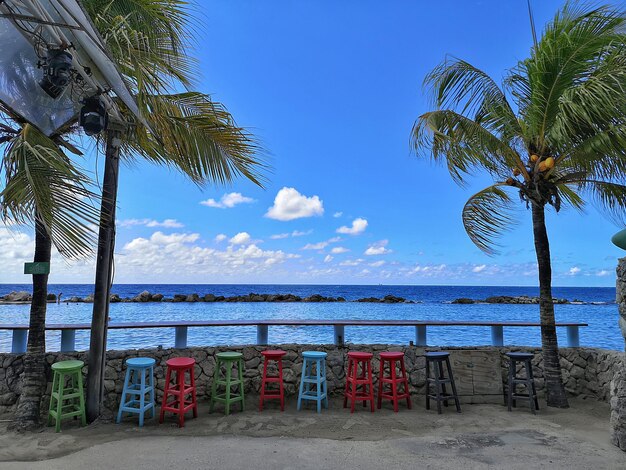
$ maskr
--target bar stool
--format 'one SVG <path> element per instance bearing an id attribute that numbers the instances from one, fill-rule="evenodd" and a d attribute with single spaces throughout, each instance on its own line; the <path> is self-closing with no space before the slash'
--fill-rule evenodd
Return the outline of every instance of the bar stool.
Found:
<path id="1" fill-rule="evenodd" d="M 259 408 L 259 412 L 263 410 L 264 401 L 268 399 L 279 399 L 281 411 L 284 411 L 284 391 L 283 378 L 282 357 L 287 353 L 282 350 L 267 350 L 260 353 L 264 356 L 264 366 L 262 380 Z M 270 361 L 275 361 L 278 369 L 278 375 L 267 375 L 268 365 Z M 268 394 L 266 390 L 266 384 L 270 383 L 278 383 L 279 388 L 278 391 L 272 390 Z"/>
<path id="2" fill-rule="evenodd" d="M 539 409 L 531 362 L 534 356 L 532 353 L 510 352 L 506 354 L 510 359 L 508 379 L 508 388 L 506 396 L 506 403 L 508 407 L 508 411 L 512 411 L 512 406 L 516 407 L 516 399 L 521 398 L 528 398 L 530 407 L 533 414 Z M 528 394 L 520 394 L 516 393 L 517 384 L 526 386 Z M 517 376 L 517 363 L 521 364 L 525 370 L 525 376 Z"/>
<path id="3" fill-rule="evenodd" d="M 317 412 L 321 413 L 321 404 L 323 400 L 326 408 L 328 408 L 328 403 L 326 373 L 326 366 L 325 359 L 328 353 L 317 351 L 304 351 L 302 354 L 303 358 L 303 362 L 297 406 L 298 412 L 301 408 L 302 400 L 313 400 L 317 402 Z M 315 373 L 312 371 L 315 366 Z M 311 389 L 314 385 L 314 390 Z"/>
<path id="4" fill-rule="evenodd" d="M 461 413 L 461 409 L 451 367 L 448 352 L 425 352 L 426 362 L 426 378 L 427 382 L 426 397 L 426 409 L 430 410 L 430 399 L 436 399 L 438 414 L 442 414 L 441 401 L 447 408 L 449 400 L 454 399 L 457 413 Z M 450 384 L 452 390 L 451 394 L 446 393 L 446 384 Z M 431 395 L 430 390 L 430 384 L 435 384 L 435 393 Z M 434 377 L 431 377 L 431 363 L 433 367 Z M 446 365 L 448 377 L 444 373 L 444 364 Z"/>
<path id="5" fill-rule="evenodd" d="M 356 401 L 362 401 L 365 408 L 366 402 L 370 400 L 371 412 L 375 411 L 374 402 L 374 397 L 372 377 L 371 361 L 373 357 L 373 353 L 359 352 L 348 352 L 348 368 L 346 376 L 346 383 L 344 397 L 344 407 L 345 409 L 349 398 L 351 401 L 351 414 L 355 409 L 355 405 Z M 359 375 L 359 364 L 361 367 L 361 372 Z M 361 391 L 357 390 L 361 386 Z"/>
<path id="6" fill-rule="evenodd" d="M 159 423 L 163 423 L 164 417 L 164 413 L 167 411 L 178 414 L 178 423 L 179 427 L 184 427 L 184 416 L 187 411 L 193 410 L 193 417 L 196 418 L 198 414 L 197 409 L 196 389 L 194 373 L 195 359 L 187 357 L 177 357 L 166 361 L 167 368 L 164 393 L 161 405 Z M 189 382 L 186 382 L 185 374 L 189 373 Z M 172 374 L 175 378 L 175 384 L 171 383 Z M 173 397 L 172 401 L 168 402 L 169 395 Z"/>
<path id="7" fill-rule="evenodd" d="M 144 416 L 146 411 L 151 410 L 151 418 L 155 418 L 156 411 L 155 406 L 154 367 L 156 361 L 152 358 L 144 357 L 126 359 L 127 367 L 122 395 L 116 422 L 119 424 L 122 418 L 123 412 L 131 413 L 135 413 L 139 415 L 139 426 L 142 427 L 144 423 Z M 148 400 L 146 400 L 146 394 L 150 394 Z"/>
<path id="8" fill-rule="evenodd" d="M 392 400 L 394 408 L 394 412 L 398 412 L 398 401 L 406 398 L 408 410 L 412 408 L 407 376 L 404 361 L 404 352 L 382 352 L 380 355 L 380 366 L 378 396 L 378 409 L 381 409 L 383 398 Z M 384 393 L 385 384 L 389 384 L 391 388 L 390 392 Z M 384 373 L 386 364 L 389 364 L 389 375 L 385 376 Z M 400 385 L 404 385 L 404 392 L 400 394 L 398 389 Z M 398 367 L 400 371 L 400 376 L 395 375 Z"/>
<path id="9" fill-rule="evenodd" d="M 240 410 L 244 412 L 244 393 L 243 370 L 243 357 L 242 353 L 234 352 L 221 352 L 216 354 L 216 362 L 213 379 L 210 403 L 210 411 L 212 414 L 216 402 L 224 403 L 225 409 L 225 415 L 229 415 L 230 411 L 230 407 L 232 403 L 240 402 Z M 224 393 L 218 394 L 217 389 L 218 384 L 225 387 Z M 233 367 L 237 367 L 236 379 L 232 379 L 232 371 Z M 233 393 L 231 389 L 234 386 L 238 386 L 238 393 Z M 225 370 L 222 375 L 223 379 L 220 378 L 222 364 Z"/>
<path id="10" fill-rule="evenodd" d="M 85 362 L 77 360 L 68 360 L 55 363 L 52 365 L 53 377 L 53 382 L 48 417 L 48 426 L 52 425 L 53 419 L 55 423 L 55 431 L 60 432 L 61 423 L 65 418 L 80 417 L 82 427 L 86 425 L 85 404 L 84 400 L 83 387 L 82 368 Z"/>

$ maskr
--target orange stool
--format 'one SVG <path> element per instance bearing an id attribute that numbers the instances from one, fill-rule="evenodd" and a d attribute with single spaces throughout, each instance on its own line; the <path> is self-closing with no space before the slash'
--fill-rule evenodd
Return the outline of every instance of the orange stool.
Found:
<path id="1" fill-rule="evenodd" d="M 346 382 L 344 400 L 344 408 L 346 408 L 348 399 L 351 399 L 351 413 L 354 412 L 356 401 L 362 401 L 365 408 L 366 402 L 370 401 L 372 413 L 375 409 L 374 404 L 374 394 L 373 390 L 371 360 L 374 354 L 362 352 L 348 352 L 348 368 L 346 376 Z M 361 367 L 361 372 L 359 375 L 359 364 Z M 359 391 L 359 386 L 362 389 Z"/>
<path id="2" fill-rule="evenodd" d="M 263 410 L 264 401 L 268 399 L 279 399 L 281 411 L 284 411 L 284 391 L 283 378 L 282 357 L 287 353 L 282 350 L 267 350 L 260 353 L 264 356 L 264 366 L 262 380 L 259 408 L 259 412 Z M 274 361 L 277 363 L 278 371 L 278 375 L 267 375 L 268 365 L 270 361 Z M 279 389 L 277 390 L 272 390 L 268 393 L 266 390 L 266 384 L 270 383 L 278 383 Z"/>
<path id="3" fill-rule="evenodd" d="M 159 423 L 163 423 L 164 417 L 164 413 L 167 411 L 178 414 L 178 421 L 179 427 L 184 427 L 184 414 L 192 408 L 194 418 L 198 416 L 197 409 L 196 388 L 194 374 L 195 359 L 186 357 L 171 358 L 166 363 L 167 367 L 165 389 L 161 405 Z M 189 372 L 189 382 L 185 382 L 185 374 Z M 175 383 L 171 383 L 172 374 L 175 376 Z M 168 396 L 173 397 L 173 400 L 168 402 Z M 186 397 L 190 394 L 190 398 Z"/>
<path id="4" fill-rule="evenodd" d="M 398 401 L 406 398 L 408 410 L 412 408 L 407 376 L 404 363 L 404 352 L 382 352 L 380 355 L 380 367 L 378 393 L 378 409 L 381 408 L 383 399 L 390 399 L 393 403 L 394 411 L 398 413 Z M 389 364 L 389 375 L 385 376 L 384 373 L 386 364 Z M 399 385 L 404 385 L 404 393 L 399 393 Z M 391 389 L 385 393 L 385 384 L 389 384 Z M 400 371 L 400 376 L 397 376 L 397 367 Z"/>

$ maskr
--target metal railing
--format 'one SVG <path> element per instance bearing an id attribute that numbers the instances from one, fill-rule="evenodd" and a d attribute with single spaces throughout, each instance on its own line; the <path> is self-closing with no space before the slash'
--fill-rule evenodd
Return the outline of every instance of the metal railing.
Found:
<path id="1" fill-rule="evenodd" d="M 415 327 L 415 346 L 427 346 L 427 327 L 448 327 L 452 326 L 471 327 L 491 327 L 491 345 L 496 346 L 504 346 L 504 328 L 521 327 L 540 327 L 540 323 L 525 322 L 446 321 L 399 320 L 349 320 L 216 320 L 206 321 L 113 323 L 108 325 L 109 330 L 125 329 L 174 328 L 175 348 L 187 348 L 187 335 L 189 327 L 212 327 L 255 326 L 257 330 L 257 345 L 265 345 L 269 344 L 269 326 L 334 326 L 334 344 L 343 345 L 345 341 L 345 326 L 374 327 Z M 61 352 L 75 351 L 76 337 L 76 330 L 90 330 L 90 324 L 50 324 L 45 326 L 47 331 L 61 331 Z M 0 330 L 12 330 L 12 353 L 22 353 L 26 352 L 28 325 L 6 324 L 0 324 Z M 580 347 L 579 328 L 589 326 L 585 323 L 557 323 L 556 327 L 564 327 L 567 331 L 567 347 Z"/>

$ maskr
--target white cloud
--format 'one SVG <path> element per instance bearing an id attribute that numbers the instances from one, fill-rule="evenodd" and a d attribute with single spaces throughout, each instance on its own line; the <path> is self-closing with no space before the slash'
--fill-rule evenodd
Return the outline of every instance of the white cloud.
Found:
<path id="1" fill-rule="evenodd" d="M 216 199 L 210 198 L 199 203 L 208 207 L 225 209 L 226 208 L 232 208 L 239 204 L 250 203 L 255 202 L 255 200 L 249 197 L 244 196 L 240 193 L 237 192 L 227 193 L 222 196 L 219 201 L 214 200 Z"/>
<path id="2" fill-rule="evenodd" d="M 386 248 L 387 244 L 388 244 L 388 240 L 382 240 L 373 244 L 368 247 L 364 254 L 370 256 L 379 255 L 383 255 L 388 254 L 392 252 L 392 250 Z"/>
<path id="3" fill-rule="evenodd" d="M 152 242 L 158 245 L 162 245 L 180 243 L 191 243 L 197 241 L 200 237 L 198 233 L 192 233 L 188 234 L 184 233 L 175 233 L 167 235 L 159 231 L 154 233 L 153 233 L 150 239 Z M 140 240 L 139 238 L 134 240 Z"/>
<path id="4" fill-rule="evenodd" d="M 215 241 L 218 243 L 219 243 L 227 239 L 228 238 L 227 235 L 223 234 L 219 234 L 215 237 Z"/>
<path id="5" fill-rule="evenodd" d="M 331 253 L 336 254 L 346 253 L 346 252 L 350 251 L 350 250 L 344 247 L 335 247 L 331 249 Z"/>
<path id="6" fill-rule="evenodd" d="M 152 219 L 125 219 L 118 222 L 119 227 L 144 226 L 154 228 L 158 227 L 169 228 L 181 228 L 185 226 L 175 219 L 166 219 L 160 222 L 156 220 Z"/>
<path id="7" fill-rule="evenodd" d="M 289 233 L 284 233 L 272 235 L 269 237 L 272 239 L 284 239 L 290 237 L 298 237 L 305 236 L 310 234 L 314 231 L 313 230 L 303 231 L 294 230 L 293 232 Z"/>
<path id="8" fill-rule="evenodd" d="M 369 263 L 369 266 L 374 267 L 379 267 L 383 266 L 386 262 L 384 260 L 380 260 L 375 262 Z"/>
<path id="9" fill-rule="evenodd" d="M 324 212 L 323 203 L 317 195 L 310 197 L 305 196 L 301 194 L 294 188 L 283 187 L 276 195 L 273 206 L 269 208 L 265 216 L 272 219 L 283 221 L 288 221 L 306 217 L 321 216 Z"/>
<path id="10" fill-rule="evenodd" d="M 324 259 L 324 263 L 328 263 L 332 261 L 334 258 L 330 255 L 326 255 L 326 257 Z"/>
<path id="11" fill-rule="evenodd" d="M 362 259 L 358 259 L 354 260 L 346 260 L 340 263 L 340 266 L 357 266 L 361 264 L 364 260 Z"/>
<path id="12" fill-rule="evenodd" d="M 340 241 L 343 239 L 340 237 L 333 237 L 328 240 L 328 243 L 335 243 Z"/>
<path id="13" fill-rule="evenodd" d="M 345 234 L 356 235 L 363 233 L 367 227 L 368 223 L 366 219 L 362 218 L 356 218 L 352 223 L 352 227 L 343 226 L 337 229 L 337 233 Z"/>
<path id="14" fill-rule="evenodd" d="M 578 267 L 577 266 L 570 268 L 567 275 L 574 276 L 580 273 L 581 271 L 582 270 Z"/>
<path id="15" fill-rule="evenodd" d="M 475 273 L 479 273 L 483 271 L 484 271 L 487 266 L 484 264 L 480 265 L 478 265 L 472 268 L 472 272 Z"/>
<path id="16" fill-rule="evenodd" d="M 270 236 L 271 239 L 284 239 L 289 237 L 291 235 L 288 233 L 283 233 L 279 234 L 275 234 Z"/>
<path id="17" fill-rule="evenodd" d="M 230 243 L 234 245 L 241 245 L 249 243 L 251 239 L 251 236 L 246 232 L 242 232 L 238 233 L 229 240 Z"/>
<path id="18" fill-rule="evenodd" d="M 305 245 L 302 249 L 305 250 L 321 250 L 328 246 L 328 242 L 326 241 L 321 241 L 323 242 L 313 243 L 315 244 L 310 243 Z"/>
<path id="19" fill-rule="evenodd" d="M 600 277 L 608 276 L 612 274 L 612 271 L 606 270 L 601 270 L 597 272 L 596 275 Z"/>
<path id="20" fill-rule="evenodd" d="M 343 214 L 343 212 L 339 211 L 337 213 L 336 211 L 333 215 L 334 218 L 338 218 L 342 216 Z"/>

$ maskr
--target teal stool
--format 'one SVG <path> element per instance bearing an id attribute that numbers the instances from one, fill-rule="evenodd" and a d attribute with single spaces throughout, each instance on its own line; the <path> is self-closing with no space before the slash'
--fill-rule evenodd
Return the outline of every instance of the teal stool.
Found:
<path id="1" fill-rule="evenodd" d="M 144 357 L 139 357 L 126 360 L 127 369 L 118 413 L 116 422 L 120 424 L 123 412 L 131 413 L 135 413 L 139 415 L 139 427 L 143 426 L 145 412 L 151 409 L 151 417 L 155 419 L 155 402 L 154 371 L 155 359 Z M 150 394 L 148 400 L 146 400 L 146 394 Z"/>
<path id="2" fill-rule="evenodd" d="M 210 403 L 210 412 L 214 411 L 215 402 L 223 403 L 225 407 L 225 414 L 229 416 L 231 403 L 240 402 L 241 411 L 244 411 L 244 393 L 243 370 L 243 354 L 235 352 L 222 352 L 216 354 L 216 362 L 213 379 Z M 218 384 L 225 387 L 224 393 L 218 394 L 217 389 Z M 233 367 L 237 367 L 236 380 L 232 376 Z M 238 393 L 233 393 L 231 388 L 238 385 Z M 222 364 L 225 370 L 222 377 L 220 379 Z"/>
<path id="3" fill-rule="evenodd" d="M 48 417 L 48 425 L 52 425 L 54 420 L 56 433 L 60 431 L 61 421 L 67 418 L 76 418 L 80 417 L 82 426 L 86 425 L 85 404 L 83 388 L 82 368 L 85 362 L 77 360 L 68 360 L 55 363 L 52 365 L 53 377 L 53 382 Z"/>
<path id="4" fill-rule="evenodd" d="M 317 402 L 317 412 L 321 413 L 321 404 L 323 400 L 326 408 L 328 408 L 327 384 L 326 377 L 326 364 L 325 359 L 328 353 L 316 351 L 305 351 L 302 353 L 303 359 L 303 363 L 299 393 L 297 405 L 297 409 L 300 410 L 302 400 L 313 400 Z M 315 364 L 315 373 L 313 373 L 313 367 Z"/>

